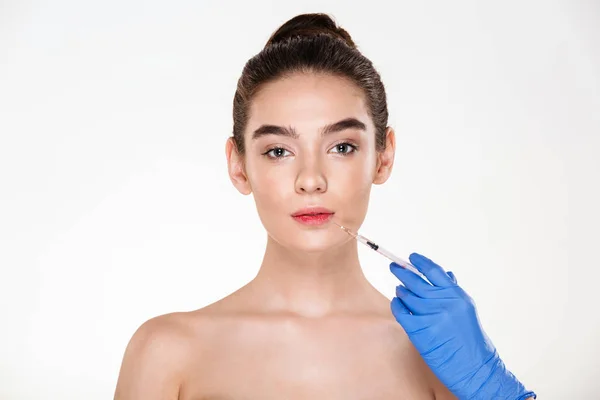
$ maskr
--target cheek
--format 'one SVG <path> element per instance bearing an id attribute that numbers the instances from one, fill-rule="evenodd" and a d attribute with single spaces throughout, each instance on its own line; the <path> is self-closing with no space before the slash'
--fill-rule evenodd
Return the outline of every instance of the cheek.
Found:
<path id="1" fill-rule="evenodd" d="M 328 190 L 338 200 L 337 204 L 340 208 L 348 222 L 360 224 L 364 218 L 368 207 L 374 174 L 372 170 L 364 165 L 360 165 L 355 168 L 345 168 L 334 175 L 330 176 Z"/>
<path id="2" fill-rule="evenodd" d="M 329 177 L 329 189 L 347 197 L 358 199 L 369 195 L 374 176 L 374 168 L 369 167 L 367 163 L 362 162 L 351 164 L 343 165 L 338 168 L 333 168 Z"/>
<path id="3" fill-rule="evenodd" d="M 342 178 L 331 180 L 328 189 L 329 192 L 335 193 L 335 197 L 346 200 L 348 203 L 365 201 L 369 196 L 371 185 L 371 181 L 360 176 L 354 175 L 347 175 Z"/>
<path id="4" fill-rule="evenodd" d="M 280 168 L 266 167 L 264 168 L 255 168 L 249 176 L 252 189 L 257 207 L 260 211 L 283 207 L 287 204 L 286 201 L 290 194 L 290 184 L 289 171 L 286 175 L 286 168 Z"/>

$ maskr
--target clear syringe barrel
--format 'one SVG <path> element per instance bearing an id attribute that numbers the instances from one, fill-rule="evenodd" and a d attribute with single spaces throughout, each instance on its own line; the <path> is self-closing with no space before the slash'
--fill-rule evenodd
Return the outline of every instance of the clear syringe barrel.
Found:
<path id="1" fill-rule="evenodd" d="M 427 281 L 426 277 L 422 274 L 409 262 L 395 255 L 384 248 L 376 244 L 365 237 L 361 235 L 357 235 L 356 239 L 360 242 L 366 245 L 377 252 L 404 268 L 409 270 Z"/>

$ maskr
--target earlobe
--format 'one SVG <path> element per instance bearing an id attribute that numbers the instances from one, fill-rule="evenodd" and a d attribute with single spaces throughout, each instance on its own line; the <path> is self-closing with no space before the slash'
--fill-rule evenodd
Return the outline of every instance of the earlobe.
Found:
<path id="1" fill-rule="evenodd" d="M 393 167 L 395 152 L 395 135 L 394 130 L 389 126 L 386 130 L 386 147 L 383 151 L 378 153 L 377 165 L 373 182 L 375 184 L 382 184 L 386 182 L 390 175 Z"/>
<path id="2" fill-rule="evenodd" d="M 248 195 L 252 192 L 250 184 L 245 171 L 244 161 L 244 157 L 238 153 L 233 137 L 231 137 L 227 140 L 225 149 L 228 166 L 228 173 L 231 181 L 238 191 L 244 195 Z"/>

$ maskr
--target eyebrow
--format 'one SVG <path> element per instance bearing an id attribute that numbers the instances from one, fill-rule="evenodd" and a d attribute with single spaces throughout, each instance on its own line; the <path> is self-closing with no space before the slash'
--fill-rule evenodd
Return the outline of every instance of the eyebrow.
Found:
<path id="1" fill-rule="evenodd" d="M 274 125 L 262 125 L 252 133 L 252 139 L 254 140 L 266 135 L 277 135 L 289 137 L 297 140 L 299 136 L 293 127 L 286 127 Z M 321 136 L 323 136 L 349 129 L 356 129 L 366 131 L 366 125 L 362 122 L 355 118 L 347 118 L 335 123 L 327 125 L 321 129 Z"/>

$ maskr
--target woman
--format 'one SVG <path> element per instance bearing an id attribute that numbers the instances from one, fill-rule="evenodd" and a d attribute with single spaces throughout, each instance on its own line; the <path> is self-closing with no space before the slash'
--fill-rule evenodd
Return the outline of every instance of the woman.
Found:
<path id="1" fill-rule="evenodd" d="M 383 184 L 389 177 L 393 166 L 395 146 L 394 130 L 386 125 L 388 114 L 384 87 L 372 63 L 358 52 L 349 34 L 324 14 L 304 14 L 287 21 L 271 37 L 263 50 L 246 63 L 235 94 L 233 136 L 227 140 L 226 151 L 230 180 L 243 195 L 253 193 L 259 215 L 269 237 L 258 275 L 242 288 L 211 305 L 192 312 L 167 314 L 147 321 L 136 331 L 126 350 L 114 398 L 121 400 L 145 399 L 451 399 L 455 398 L 531 398 L 506 369 L 478 325 L 474 311 L 452 274 L 415 253 L 410 259 L 427 277 L 432 285 L 393 264 L 392 272 L 405 283 L 391 303 L 366 280 L 359 263 L 356 242 L 333 224 L 333 220 L 356 231 L 365 219 L 372 184 Z M 435 320 L 440 299 L 451 312 Z M 503 397 L 495 382 L 512 390 Z"/>

